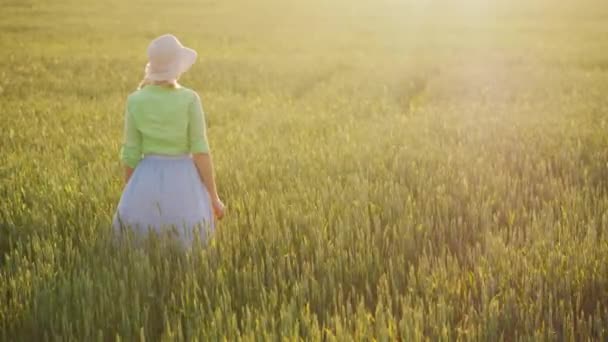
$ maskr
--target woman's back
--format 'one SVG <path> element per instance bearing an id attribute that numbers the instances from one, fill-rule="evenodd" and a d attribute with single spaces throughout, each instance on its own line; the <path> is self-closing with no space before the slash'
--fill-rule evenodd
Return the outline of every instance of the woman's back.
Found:
<path id="1" fill-rule="evenodd" d="M 202 107 L 199 96 L 192 90 L 179 86 L 175 88 L 158 85 L 148 85 L 129 95 L 127 102 L 127 135 L 122 157 L 129 164 L 135 166 L 142 154 L 158 154 L 175 155 L 208 151 L 208 146 L 205 129 Z"/>

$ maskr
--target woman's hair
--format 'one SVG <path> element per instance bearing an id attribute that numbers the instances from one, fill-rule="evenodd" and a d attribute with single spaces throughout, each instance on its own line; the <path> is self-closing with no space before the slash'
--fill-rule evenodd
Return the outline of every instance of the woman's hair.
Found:
<path id="1" fill-rule="evenodd" d="M 144 87 L 148 85 L 159 85 L 164 86 L 170 88 L 177 88 L 178 84 L 177 85 L 177 81 L 165 81 L 167 80 L 161 81 L 152 81 L 147 79 L 143 79 L 140 83 L 138 87 L 138 89 L 142 89 Z"/>

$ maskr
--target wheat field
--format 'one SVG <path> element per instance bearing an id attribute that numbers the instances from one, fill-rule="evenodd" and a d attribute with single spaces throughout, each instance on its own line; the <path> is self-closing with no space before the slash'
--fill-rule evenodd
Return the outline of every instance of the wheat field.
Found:
<path id="1" fill-rule="evenodd" d="M 260 1 L 146 0 L 0 0 L 0 341 L 236 341 L 320 340 L 325 341 L 607 341 L 608 332 L 608 4 L 604 1 L 358 0 Z M 227 214 L 209 244 L 182 251 L 169 240 L 151 237 L 139 248 L 112 240 L 110 225 L 123 185 L 118 152 L 122 140 L 124 101 L 142 79 L 148 41 L 168 31 L 199 52 L 199 60 L 180 82 L 201 93 L 220 194 L 227 205 Z"/>

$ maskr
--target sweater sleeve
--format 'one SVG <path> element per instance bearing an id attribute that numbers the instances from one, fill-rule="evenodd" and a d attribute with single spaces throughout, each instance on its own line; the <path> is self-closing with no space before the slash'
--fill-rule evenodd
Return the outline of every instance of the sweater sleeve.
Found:
<path id="1" fill-rule="evenodd" d="M 141 159 L 142 149 L 142 137 L 136 126 L 134 118 L 127 105 L 127 107 L 125 111 L 124 132 L 123 142 L 120 154 L 121 161 L 126 165 L 130 167 L 135 168 Z"/>
<path id="2" fill-rule="evenodd" d="M 206 126 L 204 113 L 199 95 L 194 92 L 194 98 L 189 107 L 189 120 L 188 124 L 189 142 L 189 149 L 191 153 L 207 153 L 210 151 L 206 133 Z"/>

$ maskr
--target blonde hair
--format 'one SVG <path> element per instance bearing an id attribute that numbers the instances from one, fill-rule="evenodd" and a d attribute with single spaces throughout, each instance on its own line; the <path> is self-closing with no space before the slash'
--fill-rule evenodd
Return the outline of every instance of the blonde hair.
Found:
<path id="1" fill-rule="evenodd" d="M 164 86 L 168 88 L 177 88 L 178 84 L 176 80 L 169 81 L 167 80 L 159 81 L 155 81 L 149 80 L 144 78 L 140 83 L 137 89 L 141 89 L 148 85 L 157 85 Z"/>

